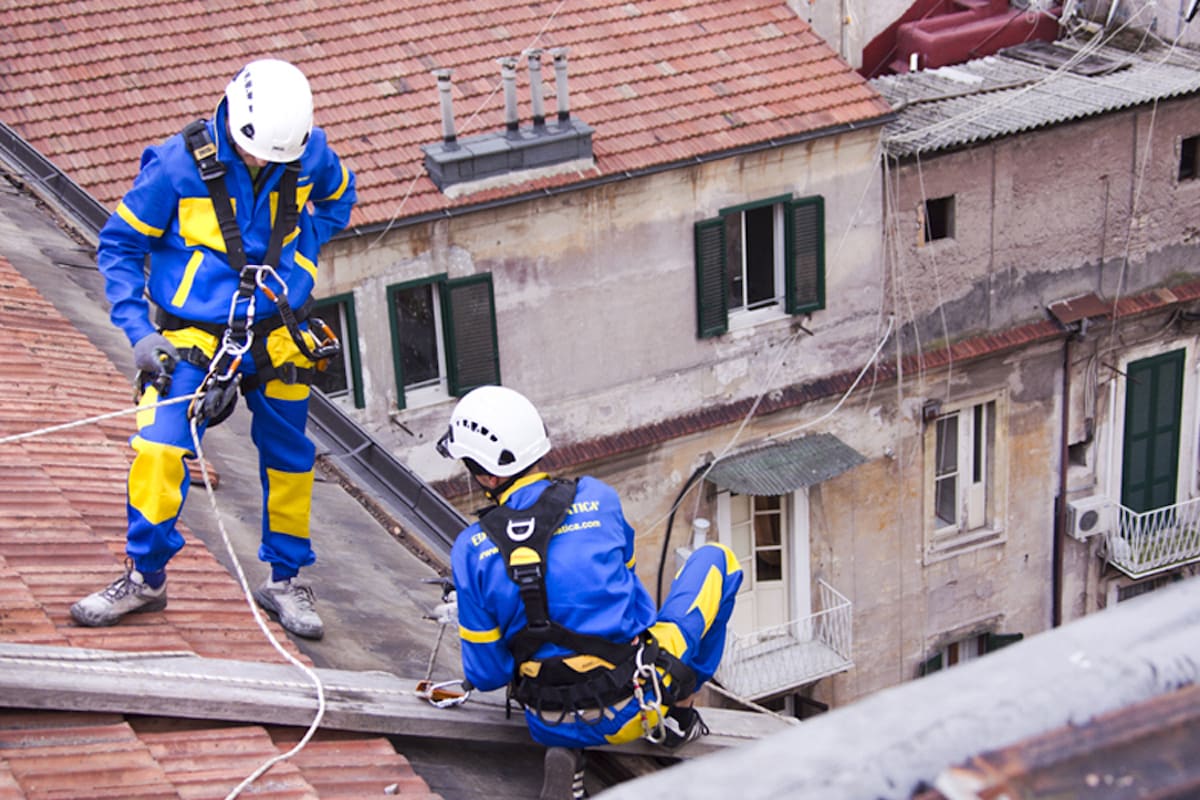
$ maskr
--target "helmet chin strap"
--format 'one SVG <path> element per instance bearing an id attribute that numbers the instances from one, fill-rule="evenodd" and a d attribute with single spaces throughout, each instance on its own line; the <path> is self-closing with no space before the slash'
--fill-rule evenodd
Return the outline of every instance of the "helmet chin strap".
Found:
<path id="1" fill-rule="evenodd" d="M 480 487 L 489 500 L 500 505 L 500 500 L 512 485 L 532 470 L 536 466 L 536 462 L 518 473 L 501 480 L 501 476 L 496 476 L 483 471 L 477 473 L 473 471 L 471 473 L 475 481 Z M 494 486 L 484 482 L 489 478 L 501 481 Z"/>

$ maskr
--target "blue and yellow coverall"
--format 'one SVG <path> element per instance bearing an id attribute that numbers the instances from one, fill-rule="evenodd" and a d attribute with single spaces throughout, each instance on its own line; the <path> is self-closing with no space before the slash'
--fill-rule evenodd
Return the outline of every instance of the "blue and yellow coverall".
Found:
<path id="1" fill-rule="evenodd" d="M 545 588 L 550 618 L 571 630 L 625 644 L 647 630 L 667 649 L 695 671 L 697 688 L 713 676 L 723 652 L 727 624 L 743 577 L 734 554 L 721 544 L 709 543 L 694 551 L 676 577 L 661 610 L 656 613 L 653 600 L 634 570 L 634 531 L 625 518 L 615 489 L 587 475 L 578 480 L 575 497 L 562 524 L 554 532 L 546 555 Z M 507 642 L 526 625 L 526 610 L 501 554 L 477 522 L 459 534 L 452 551 L 452 568 L 457 597 L 464 678 L 483 691 L 498 689 L 513 680 L 515 664 Z M 644 735 L 638 702 L 631 698 L 609 707 L 613 713 L 595 724 L 568 714 L 560 724 L 550 724 L 528 709 L 525 717 L 532 737 L 543 745 L 575 748 L 630 742 Z M 518 510 L 530 507 L 551 483 L 544 472 L 522 477 L 499 498 L 501 503 Z M 570 654 L 554 644 L 544 644 L 534 657 L 538 659 Z M 647 722 L 657 724 L 653 712 Z"/>
<path id="2" fill-rule="evenodd" d="M 162 143 L 145 149 L 137 178 L 99 234 L 98 265 L 104 277 L 113 321 L 133 343 L 156 331 L 147 299 L 179 319 L 225 327 L 240 276 L 229 264 L 213 203 L 181 133 Z M 270 380 L 245 395 L 253 416 L 251 435 L 258 450 L 263 506 L 260 559 L 273 565 L 274 580 L 290 577 L 315 560 L 310 540 L 309 522 L 315 450 L 305 433 L 309 386 Z M 131 445 L 136 452 L 128 480 L 127 554 L 141 573 L 158 572 L 185 543 L 175 527 L 190 485 L 184 459 L 195 455 L 185 402 L 153 408 L 160 398 L 152 385 L 144 392 Z M 289 305 L 297 309 L 310 298 L 317 274 L 319 247 L 347 225 L 356 196 L 354 175 L 342 165 L 320 128 L 314 128 L 301 159 L 296 194 L 300 214 L 296 229 L 286 235 L 276 272 L 286 287 Z M 284 165 L 271 163 L 252 174 L 237 153 L 226 127 L 226 101 L 222 99 L 207 129 L 227 170 L 225 181 L 241 232 L 247 261 L 257 265 L 267 254 Z M 267 337 L 267 349 L 275 366 L 291 361 L 299 368 L 312 368 L 284 327 L 276 327 Z M 178 349 L 197 348 L 210 359 L 219 345 L 218 336 L 194 326 L 162 332 Z M 199 387 L 207 370 L 183 360 L 175 367 L 168 396 L 190 395 Z M 253 322 L 280 318 L 277 306 L 258 288 Z M 248 353 L 239 366 L 244 376 L 257 371 Z M 237 316 L 245 318 L 247 303 L 237 308 Z M 280 287 L 269 278 L 267 283 L 277 295 Z M 142 266 L 149 255 L 148 278 Z"/>

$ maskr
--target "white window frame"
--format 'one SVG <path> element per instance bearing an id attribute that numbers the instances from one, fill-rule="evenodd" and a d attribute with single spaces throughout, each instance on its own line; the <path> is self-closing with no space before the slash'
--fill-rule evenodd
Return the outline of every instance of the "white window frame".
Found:
<path id="1" fill-rule="evenodd" d="M 404 385 L 404 394 L 406 407 L 413 408 L 431 405 L 450 399 L 448 387 L 448 374 L 442 314 L 442 306 L 441 287 L 437 281 L 431 281 L 426 285 L 430 286 L 438 372 L 438 377 L 418 383 Z M 419 286 L 408 287 L 414 290 Z"/>
<path id="2" fill-rule="evenodd" d="M 1000 394 L 961 404 L 943 412 L 925 427 L 926 518 L 926 562 L 933 561 L 1002 542 L 1004 538 L 1006 451 L 1005 401 Z M 939 476 L 939 449 L 942 445 L 940 433 L 948 423 L 956 425 L 957 447 L 955 454 L 956 478 L 954 503 L 955 519 L 950 525 L 938 516 L 939 483 L 946 481 L 949 471 Z"/>
<path id="3" fill-rule="evenodd" d="M 742 262 L 741 267 L 743 291 L 742 304 L 736 308 L 731 307 L 728 313 L 728 326 L 731 331 L 748 328 L 773 320 L 784 318 L 788 316 L 785 310 L 785 268 L 786 264 L 784 204 L 775 203 L 770 206 L 772 211 L 773 297 L 770 301 L 763 301 L 755 308 L 748 308 L 746 304 L 745 291 L 749 284 L 746 268 L 746 212 L 759 209 L 744 209 L 736 213 L 740 224 L 741 252 Z"/>

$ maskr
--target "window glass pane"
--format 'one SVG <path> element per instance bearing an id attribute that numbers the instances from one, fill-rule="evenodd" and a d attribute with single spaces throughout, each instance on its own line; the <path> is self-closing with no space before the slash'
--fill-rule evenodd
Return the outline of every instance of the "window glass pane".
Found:
<path id="1" fill-rule="evenodd" d="M 938 522 L 943 526 L 956 524 L 957 475 L 938 479 L 935 486 L 935 511 Z"/>
<path id="2" fill-rule="evenodd" d="M 434 289 L 432 284 L 424 284 L 395 293 L 400 353 L 404 375 L 404 385 L 409 387 L 439 379 L 440 373 L 438 358 L 436 323 L 434 307 Z"/>
<path id="3" fill-rule="evenodd" d="M 778 581 L 782 579 L 782 552 L 779 548 L 756 551 L 756 576 L 759 581 Z"/>
<path id="4" fill-rule="evenodd" d="M 957 471 L 958 439 L 958 415 L 954 414 L 938 419 L 936 425 L 936 473 L 938 477 Z"/>
<path id="5" fill-rule="evenodd" d="M 349 371 L 347 353 L 353 344 L 350 340 L 342 303 L 330 303 L 316 308 L 313 315 L 323 321 L 335 334 L 341 343 L 341 351 L 336 357 L 329 359 L 325 370 L 315 373 L 314 385 L 328 396 L 336 396 L 346 393 L 350 386 Z"/>
<path id="6" fill-rule="evenodd" d="M 958 444 L 959 422 L 958 414 L 952 414 L 936 420 L 935 466 L 936 470 L 934 508 L 937 521 L 940 526 L 957 525 L 958 489 Z"/>
<path id="7" fill-rule="evenodd" d="M 774 302 L 776 297 L 775 276 L 775 206 L 765 206 L 745 211 L 745 274 L 747 307 L 754 308 Z"/>
<path id="8" fill-rule="evenodd" d="M 725 259 L 727 288 L 727 305 L 730 310 L 742 308 L 744 304 L 744 275 L 742 225 L 742 214 L 730 214 L 724 218 Z"/>
<path id="9" fill-rule="evenodd" d="M 781 545 L 780 519 L 779 515 L 757 516 L 754 523 L 755 534 L 755 543 L 757 547 L 766 547 Z"/>
<path id="10" fill-rule="evenodd" d="M 979 483 L 983 478 L 983 472 L 985 464 L 985 438 L 987 431 L 985 416 L 986 404 L 981 404 L 974 407 L 973 417 L 974 421 L 972 433 L 972 447 L 973 451 L 972 466 L 972 482 Z"/>

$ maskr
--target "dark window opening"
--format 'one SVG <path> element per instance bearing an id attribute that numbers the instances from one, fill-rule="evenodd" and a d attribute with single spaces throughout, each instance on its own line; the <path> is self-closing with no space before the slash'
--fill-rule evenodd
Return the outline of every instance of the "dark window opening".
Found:
<path id="1" fill-rule="evenodd" d="M 927 200 L 924 205 L 925 223 L 925 241 L 932 241 L 954 237 L 954 215 L 955 207 L 954 196 L 949 196 Z"/>
<path id="2" fill-rule="evenodd" d="M 396 311 L 398 326 L 398 337 L 405 388 L 411 388 L 437 381 L 441 377 L 438 352 L 434 289 L 432 284 L 427 283 L 395 292 Z"/>
<path id="3" fill-rule="evenodd" d="M 1192 136 L 1182 139 L 1178 175 L 1180 181 L 1198 178 L 1198 166 L 1200 151 L 1200 136 Z"/>

